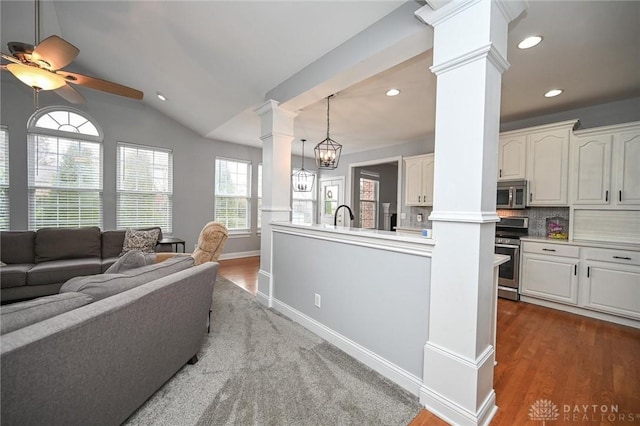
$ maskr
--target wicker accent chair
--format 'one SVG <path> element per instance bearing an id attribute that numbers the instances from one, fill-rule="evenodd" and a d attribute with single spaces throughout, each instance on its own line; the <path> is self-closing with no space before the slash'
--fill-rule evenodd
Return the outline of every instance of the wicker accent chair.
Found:
<path id="1" fill-rule="evenodd" d="M 191 255 L 195 260 L 194 265 L 198 265 L 207 262 L 214 262 L 218 261 L 228 237 L 228 231 L 225 226 L 217 222 L 209 222 L 202 229 L 198 239 L 196 247 Z M 157 262 L 163 261 L 176 255 L 176 253 L 157 253 L 156 258 Z"/>

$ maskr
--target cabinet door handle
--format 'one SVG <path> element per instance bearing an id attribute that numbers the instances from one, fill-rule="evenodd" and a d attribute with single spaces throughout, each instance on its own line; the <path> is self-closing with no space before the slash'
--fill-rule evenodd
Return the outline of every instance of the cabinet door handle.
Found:
<path id="1" fill-rule="evenodd" d="M 574 276 L 577 275 L 577 265 L 574 265 Z"/>
<path id="2" fill-rule="evenodd" d="M 502 177 L 502 169 L 499 169 L 499 177 Z"/>
<path id="3" fill-rule="evenodd" d="M 605 201 L 608 202 L 609 192 L 610 191 L 606 190 L 605 197 Z"/>
<path id="4" fill-rule="evenodd" d="M 622 202 L 622 190 L 619 190 L 619 202 Z"/>
<path id="5" fill-rule="evenodd" d="M 587 270 L 587 278 L 591 277 L 590 276 L 590 267 L 588 267 Z"/>
<path id="6" fill-rule="evenodd" d="M 553 249 L 544 248 L 541 250 L 550 252 L 554 252 L 557 250 Z"/>
<path id="7" fill-rule="evenodd" d="M 614 259 L 628 260 L 632 260 L 631 259 L 630 257 L 618 256 L 613 256 Z"/>
<path id="8" fill-rule="evenodd" d="M 532 193 L 530 193 L 530 202 L 532 202 Z"/>
<path id="9" fill-rule="evenodd" d="M 422 202 L 421 201 L 421 196 L 418 196 L 418 203 Z"/>

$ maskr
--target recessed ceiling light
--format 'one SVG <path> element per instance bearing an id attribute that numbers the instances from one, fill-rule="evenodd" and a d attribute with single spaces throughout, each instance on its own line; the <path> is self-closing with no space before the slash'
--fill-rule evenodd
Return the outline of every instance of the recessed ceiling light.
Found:
<path id="1" fill-rule="evenodd" d="M 565 90 L 561 89 L 552 89 L 545 93 L 544 96 L 548 98 L 554 97 L 560 95 Z"/>
<path id="2" fill-rule="evenodd" d="M 166 96 L 164 96 L 161 92 L 157 92 L 157 96 L 161 101 L 165 101 L 167 100 Z"/>
<path id="3" fill-rule="evenodd" d="M 394 96 L 398 96 L 396 95 L 400 94 L 400 90 L 396 89 L 391 89 L 386 92 L 386 95 L 391 97 Z"/>
<path id="4" fill-rule="evenodd" d="M 521 41 L 518 45 L 518 48 L 523 49 L 527 49 L 533 47 L 537 45 L 542 41 L 542 37 L 540 36 L 530 36 Z"/>

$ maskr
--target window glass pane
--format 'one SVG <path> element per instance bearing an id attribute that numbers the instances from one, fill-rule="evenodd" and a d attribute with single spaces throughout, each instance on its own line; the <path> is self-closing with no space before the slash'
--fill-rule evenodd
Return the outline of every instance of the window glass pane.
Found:
<path id="1" fill-rule="evenodd" d="M 258 164 L 258 204 L 257 209 L 258 207 L 257 214 L 258 214 L 257 221 L 257 225 L 258 229 L 261 229 L 262 209 L 262 181 L 263 169 L 262 164 Z"/>
<path id="2" fill-rule="evenodd" d="M 317 181 L 317 177 L 314 172 L 309 172 L 314 174 L 314 187 L 312 191 L 306 192 L 300 192 L 292 191 L 292 223 L 310 224 L 314 223 L 315 211 L 316 207 L 317 191 L 315 187 Z M 300 170 L 294 167 L 293 172 L 299 171 Z"/>
<path id="3" fill-rule="evenodd" d="M 217 158 L 215 162 L 215 220 L 223 224 L 230 230 L 246 230 L 250 229 L 250 199 L 251 163 L 249 162 L 224 159 Z"/>
<path id="4" fill-rule="evenodd" d="M 8 140 L 8 132 L 6 127 L 0 125 L 0 230 L 9 230 L 9 212 L 9 163 Z"/>
<path id="5" fill-rule="evenodd" d="M 377 228 L 377 207 L 378 185 L 378 181 L 364 178 L 360 178 L 360 185 L 360 227 L 363 228 L 373 229 Z"/>
<path id="6" fill-rule="evenodd" d="M 158 226 L 162 228 L 163 234 L 172 235 L 172 151 L 166 149 L 119 143 L 117 154 L 117 225 L 118 229 Z"/>

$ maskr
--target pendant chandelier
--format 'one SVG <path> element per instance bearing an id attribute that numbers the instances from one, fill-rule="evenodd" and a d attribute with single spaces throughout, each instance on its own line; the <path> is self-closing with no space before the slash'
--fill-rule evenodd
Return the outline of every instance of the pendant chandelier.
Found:
<path id="1" fill-rule="evenodd" d="M 304 169 L 304 144 L 306 141 L 306 139 L 301 139 L 302 145 L 302 159 L 301 168 L 292 174 L 292 187 L 294 192 L 311 192 L 314 184 L 315 176 L 314 174 Z"/>
<path id="2" fill-rule="evenodd" d="M 336 169 L 338 166 L 342 145 L 341 145 L 330 138 L 330 130 L 329 107 L 330 98 L 335 95 L 331 95 L 327 97 L 327 135 L 326 139 L 319 143 L 314 149 L 315 153 L 316 164 L 319 169 Z"/>

